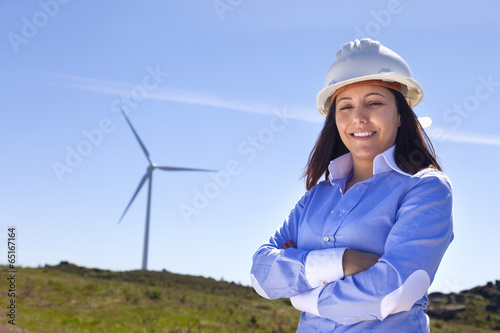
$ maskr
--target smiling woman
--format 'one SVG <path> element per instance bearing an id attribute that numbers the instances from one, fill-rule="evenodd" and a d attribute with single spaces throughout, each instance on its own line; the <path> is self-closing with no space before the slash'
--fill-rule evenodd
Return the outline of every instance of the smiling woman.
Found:
<path id="1" fill-rule="evenodd" d="M 301 199 L 269 242 L 261 246 L 254 256 L 251 277 L 254 288 L 261 296 L 272 299 L 289 296 L 294 307 L 302 312 L 298 332 L 429 332 L 429 321 L 424 312 L 428 304 L 427 291 L 433 280 L 442 257 L 453 238 L 452 217 L 452 189 L 448 177 L 442 173 L 431 144 L 411 107 L 417 105 L 424 95 L 405 61 L 391 50 L 369 39 L 347 43 L 338 54 L 327 75 L 324 89 L 318 94 L 317 107 L 327 118 L 310 156 L 305 175 L 308 192 Z M 323 174 L 326 180 L 319 181 Z"/>
<path id="2" fill-rule="evenodd" d="M 335 105 L 335 114 L 337 127 L 342 141 L 351 153 L 353 160 L 353 164 L 356 168 L 353 173 L 357 178 L 352 177 L 348 182 L 348 187 L 353 184 L 371 177 L 373 168 L 373 161 L 376 156 L 382 153 L 394 145 L 398 129 L 400 125 L 400 116 L 398 112 L 394 95 L 385 87 L 374 85 L 361 86 L 353 87 L 343 92 L 337 96 L 338 100 Z"/>

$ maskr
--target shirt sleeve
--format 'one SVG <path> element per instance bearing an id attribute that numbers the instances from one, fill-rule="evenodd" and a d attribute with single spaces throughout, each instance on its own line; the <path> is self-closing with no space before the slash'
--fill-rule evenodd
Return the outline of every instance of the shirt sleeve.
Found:
<path id="1" fill-rule="evenodd" d="M 402 198 L 394 225 L 386 240 L 384 254 L 374 266 L 363 272 L 314 289 L 292 299 L 292 304 L 299 310 L 332 320 L 343 325 L 350 325 L 361 321 L 378 319 L 383 320 L 389 315 L 411 309 L 413 305 L 424 297 L 434 277 L 441 259 L 453 238 L 452 215 L 452 189 L 448 177 L 437 171 L 431 171 L 412 179 L 413 184 Z"/>
<path id="2" fill-rule="evenodd" d="M 252 284 L 256 292 L 263 297 L 270 299 L 275 299 L 283 297 L 290 297 L 302 294 L 314 288 L 343 278 L 342 257 L 346 248 L 333 248 L 309 251 L 294 248 L 282 249 L 283 244 L 291 240 L 297 245 L 297 233 L 299 221 L 307 203 L 310 192 L 308 192 L 297 204 L 267 244 L 262 245 L 254 255 L 250 276 Z"/>

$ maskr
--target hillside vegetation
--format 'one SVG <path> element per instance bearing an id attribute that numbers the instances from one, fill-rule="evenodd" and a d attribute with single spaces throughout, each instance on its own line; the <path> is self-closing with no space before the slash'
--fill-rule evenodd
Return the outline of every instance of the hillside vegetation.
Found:
<path id="1" fill-rule="evenodd" d="M 16 325 L 8 324 L 9 317 L 4 315 L 0 325 L 0 332 L 50 333 L 75 332 L 149 332 L 295 332 L 300 313 L 292 307 L 287 299 L 271 301 L 262 298 L 255 293 L 252 288 L 232 283 L 200 277 L 174 274 L 166 271 L 137 271 L 117 272 L 79 267 L 68 263 L 62 263 L 55 266 L 47 266 L 40 268 L 20 268 L 16 275 Z M 432 333 L 471 333 L 490 332 L 499 325 L 499 316 L 491 306 L 486 312 L 486 305 L 492 305 L 486 294 L 473 293 L 463 298 L 448 300 L 445 294 L 436 294 L 434 298 L 438 304 L 434 308 L 439 316 L 438 306 L 465 304 L 465 309 L 456 311 L 452 318 L 432 320 Z M 8 290 L 6 267 L 2 267 L 1 289 Z M 9 298 L 2 298 L 2 306 L 6 314 Z"/>

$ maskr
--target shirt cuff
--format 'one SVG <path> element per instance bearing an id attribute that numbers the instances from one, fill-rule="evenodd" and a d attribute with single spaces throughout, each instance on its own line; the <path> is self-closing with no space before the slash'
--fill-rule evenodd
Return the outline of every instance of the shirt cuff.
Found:
<path id="1" fill-rule="evenodd" d="M 347 248 L 331 248 L 327 249 L 311 251 L 307 254 L 305 265 L 305 274 L 309 283 L 313 288 L 336 281 L 344 277 L 342 261 L 343 255 Z"/>
<path id="2" fill-rule="evenodd" d="M 325 286 L 322 286 L 311 290 L 303 294 L 296 296 L 290 298 L 292 304 L 297 310 L 305 312 L 321 317 L 319 313 L 318 306 L 318 301 L 319 295 Z"/>

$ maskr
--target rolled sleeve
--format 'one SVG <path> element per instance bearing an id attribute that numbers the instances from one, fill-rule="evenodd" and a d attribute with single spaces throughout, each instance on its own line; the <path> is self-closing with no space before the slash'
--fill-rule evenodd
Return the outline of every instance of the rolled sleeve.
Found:
<path id="1" fill-rule="evenodd" d="M 318 250 L 309 252 L 306 258 L 305 269 L 306 277 L 311 287 L 315 288 L 340 279 L 344 277 L 342 261 L 344 252 L 348 248 L 331 248 L 329 249 Z"/>
<path id="2" fill-rule="evenodd" d="M 318 298 L 324 287 L 325 286 L 321 286 L 313 289 L 307 292 L 300 295 L 296 296 L 290 298 L 292 304 L 297 310 L 309 313 L 318 316 L 320 316 L 318 308 Z"/>

